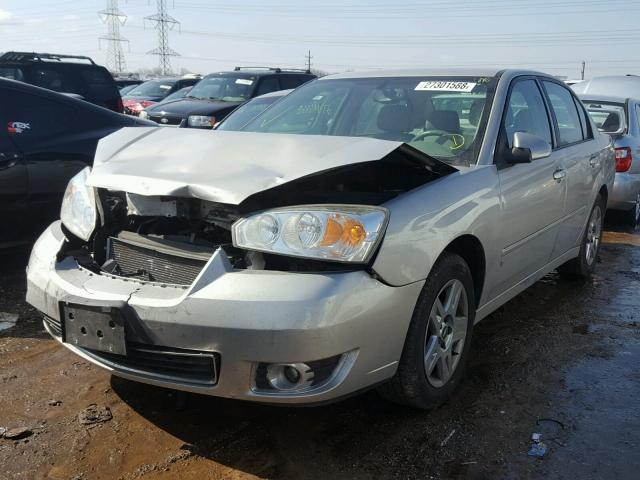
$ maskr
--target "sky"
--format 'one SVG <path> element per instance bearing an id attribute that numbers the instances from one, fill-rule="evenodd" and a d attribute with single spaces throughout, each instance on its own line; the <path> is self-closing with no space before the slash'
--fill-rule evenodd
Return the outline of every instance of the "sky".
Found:
<path id="1" fill-rule="evenodd" d="M 529 68 L 573 79 L 580 78 L 582 61 L 586 61 L 585 78 L 607 74 L 640 73 L 640 0 L 400 0 L 396 1 L 358 0 L 297 1 L 293 0 L 167 0 L 168 14 L 181 23 L 169 33 L 169 46 L 181 56 L 171 57 L 171 67 L 178 72 L 182 68 L 202 74 L 230 69 L 239 64 L 304 68 L 307 52 L 311 51 L 312 67 L 328 72 L 381 68 L 478 67 Z M 108 32 L 97 13 L 106 7 L 108 0 L 0 0 L 0 52 L 9 50 L 88 55 L 99 63 L 106 64 L 107 42 L 98 38 Z M 158 66 L 158 57 L 147 53 L 158 45 L 157 32 L 145 17 L 156 13 L 156 0 L 119 0 L 119 9 L 128 16 L 120 34 L 130 41 L 123 44 L 127 71 Z"/>

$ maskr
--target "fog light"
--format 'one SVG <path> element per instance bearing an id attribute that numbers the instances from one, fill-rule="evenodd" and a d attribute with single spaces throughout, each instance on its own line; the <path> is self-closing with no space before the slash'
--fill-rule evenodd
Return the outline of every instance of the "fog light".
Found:
<path id="1" fill-rule="evenodd" d="M 304 363 L 295 363 L 293 364 L 270 364 L 267 368 L 266 376 L 269 383 L 274 389 L 282 391 L 300 390 L 311 386 L 314 377 L 314 373 L 308 365 Z"/>

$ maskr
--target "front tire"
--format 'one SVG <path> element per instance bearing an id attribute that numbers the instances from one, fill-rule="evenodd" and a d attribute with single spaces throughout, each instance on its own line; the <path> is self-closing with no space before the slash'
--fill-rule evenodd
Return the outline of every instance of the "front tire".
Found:
<path id="1" fill-rule="evenodd" d="M 470 346 L 475 314 L 475 305 L 473 281 L 468 265 L 460 256 L 445 251 L 435 264 L 419 296 L 406 337 L 403 351 L 396 374 L 390 381 L 379 388 L 380 393 L 386 398 L 397 403 L 421 409 L 433 409 L 444 403 L 450 396 L 459 383 L 464 372 Z"/>
<path id="2" fill-rule="evenodd" d="M 598 195 L 591 211 L 583 237 L 578 257 L 567 262 L 557 269 L 562 274 L 577 277 L 588 277 L 594 270 L 601 241 L 604 217 L 604 202 L 601 196 Z"/>

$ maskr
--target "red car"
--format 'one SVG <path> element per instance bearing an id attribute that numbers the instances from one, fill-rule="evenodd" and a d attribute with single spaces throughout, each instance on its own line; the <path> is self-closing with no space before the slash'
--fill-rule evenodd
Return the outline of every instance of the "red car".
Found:
<path id="1" fill-rule="evenodd" d="M 194 85 L 201 80 L 199 76 L 191 76 L 187 77 L 172 77 L 150 80 L 139 85 L 128 93 L 123 99 L 124 113 L 136 116 L 145 108 L 161 101 L 170 94 L 182 89 L 182 88 Z"/>

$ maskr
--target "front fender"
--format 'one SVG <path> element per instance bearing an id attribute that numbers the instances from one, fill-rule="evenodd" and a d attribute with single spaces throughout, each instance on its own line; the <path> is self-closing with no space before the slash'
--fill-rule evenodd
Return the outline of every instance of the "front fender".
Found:
<path id="1" fill-rule="evenodd" d="M 391 285 L 400 286 L 425 279 L 439 256 L 452 241 L 466 233 L 479 239 L 485 250 L 486 265 L 495 265 L 500 255 L 499 229 L 496 224 L 500 212 L 498 175 L 494 166 L 477 166 L 462 170 L 408 192 L 389 201 L 385 205 L 390 211 L 390 218 L 385 237 L 373 265 L 373 270 L 382 280 Z"/>

